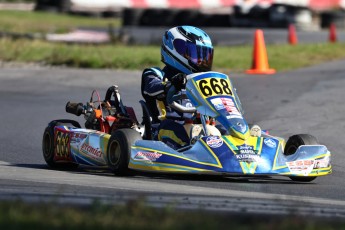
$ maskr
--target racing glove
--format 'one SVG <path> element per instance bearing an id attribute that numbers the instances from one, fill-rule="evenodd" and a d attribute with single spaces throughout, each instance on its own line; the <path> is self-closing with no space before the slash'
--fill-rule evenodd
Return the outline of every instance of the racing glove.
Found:
<path id="1" fill-rule="evenodd" d="M 179 73 L 177 74 L 171 78 L 171 83 L 178 91 L 184 88 L 185 88 L 186 80 L 186 75 L 183 73 Z"/>

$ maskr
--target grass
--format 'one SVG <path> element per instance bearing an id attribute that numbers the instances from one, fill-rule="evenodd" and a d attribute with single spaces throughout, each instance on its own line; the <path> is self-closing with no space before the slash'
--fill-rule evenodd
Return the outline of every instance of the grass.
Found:
<path id="1" fill-rule="evenodd" d="M 9 62 L 30 62 L 39 63 L 47 65 L 60 65 L 72 67 L 93 68 L 107 68 L 120 69 L 141 70 L 147 67 L 156 66 L 162 66 L 160 59 L 160 46 L 128 46 L 120 44 L 94 45 L 77 45 L 58 43 L 49 43 L 44 41 L 36 40 L 32 41 L 28 40 L 20 40 L 0 39 L 0 61 Z M 296 46 L 284 45 L 267 45 L 270 67 L 274 68 L 278 71 L 285 71 L 321 63 L 327 61 L 335 60 L 345 58 L 345 43 L 325 43 L 321 44 L 301 44 Z M 215 47 L 215 53 L 213 69 L 222 72 L 241 72 L 251 67 L 252 53 L 252 46 L 237 46 L 235 47 Z"/>
<path id="2" fill-rule="evenodd" d="M 51 43 L 40 40 L 20 40 L 0 39 L 0 61 L 5 62 L 31 62 L 49 65 L 90 68 L 104 68 L 140 70 L 152 66 L 160 66 L 164 65 L 160 61 L 160 46 L 126 46 L 122 44 L 92 45 L 74 45 Z M 100 27 L 107 28 L 111 22 L 115 28 L 121 25 L 120 19 L 89 18 L 85 17 L 37 12 L 10 11 L 6 10 L 0 12 L 0 32 L 33 33 L 40 33 L 44 34 L 52 32 L 56 33 L 69 31 L 79 27 Z M 300 44 L 295 46 L 285 45 L 268 45 L 267 48 L 270 68 L 274 68 L 278 71 L 285 71 L 317 64 L 328 61 L 345 58 L 344 43 L 324 43 L 320 44 Z M 252 57 L 252 45 L 247 46 L 225 47 L 215 47 L 214 70 L 222 72 L 241 72 L 251 67 Z"/>
<path id="3" fill-rule="evenodd" d="M 279 71 L 286 71 L 318 64 L 329 61 L 341 59 L 345 58 L 345 54 L 343 51 L 345 47 L 345 43 L 319 43 L 317 44 L 303 44 L 292 46 L 287 44 L 285 45 L 267 45 L 267 50 L 269 62 L 269 66 Z M 236 72 L 245 70 L 251 67 L 252 59 L 252 46 L 242 46 L 240 47 L 216 47 L 215 50 L 214 67 L 217 69 L 230 69 Z"/>
<path id="4" fill-rule="evenodd" d="M 297 229 L 304 230 L 318 230 L 344 229 L 345 225 L 344 222 L 336 219 L 324 219 L 320 218 L 316 219 L 311 217 L 306 218 L 294 216 L 281 217 L 277 216 L 234 215 L 229 213 L 223 213 L 205 212 L 200 210 L 194 211 L 188 211 L 176 210 L 170 207 L 158 209 L 145 206 L 142 202 L 138 202 L 132 201 L 123 206 L 115 205 L 103 205 L 96 202 L 90 206 L 76 207 L 52 203 L 29 204 L 18 201 L 12 202 L 0 201 L 0 229 L 24 229 L 28 230 L 33 229 L 37 230 L 42 229 L 82 229 L 86 230 L 91 229 L 148 229 L 152 230 L 159 229 L 186 229 L 190 230 L 197 229 L 235 229 L 248 230 L 254 227 L 258 230 L 270 229 L 283 230 Z"/>
<path id="5" fill-rule="evenodd" d="M 5 10 L 1 10 L 0 15 L 0 31 L 4 32 L 21 33 L 58 33 L 63 32 L 70 31 L 78 27 L 103 27 L 107 28 L 111 23 L 115 28 L 121 24 L 120 19 L 110 18 L 107 19 L 103 18 L 94 18 L 78 16 L 58 14 L 42 12 L 31 12 L 21 11 Z"/>

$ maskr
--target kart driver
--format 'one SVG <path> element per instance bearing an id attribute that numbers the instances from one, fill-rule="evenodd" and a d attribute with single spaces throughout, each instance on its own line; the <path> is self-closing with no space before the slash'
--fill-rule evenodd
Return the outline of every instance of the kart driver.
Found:
<path id="1" fill-rule="evenodd" d="M 167 93 L 171 86 L 175 86 L 176 91 L 182 90 L 186 82 L 185 76 L 192 73 L 211 71 L 213 59 L 213 48 L 211 38 L 201 29 L 191 26 L 179 26 L 170 29 L 165 32 L 163 36 L 161 50 L 161 60 L 165 65 L 163 69 L 156 67 L 144 69 L 142 76 L 141 91 L 152 117 L 152 123 L 160 123 L 159 117 L 159 111 L 157 107 L 157 100 L 164 101 L 166 108 L 166 114 L 168 118 L 174 111 L 166 105 L 165 101 Z M 167 130 L 173 143 L 170 143 L 171 147 L 177 148 L 189 143 L 189 139 L 182 125 L 178 125 L 169 119 L 165 119 L 160 125 L 160 133 Z M 158 135 L 158 140 L 162 139 L 162 135 Z"/>

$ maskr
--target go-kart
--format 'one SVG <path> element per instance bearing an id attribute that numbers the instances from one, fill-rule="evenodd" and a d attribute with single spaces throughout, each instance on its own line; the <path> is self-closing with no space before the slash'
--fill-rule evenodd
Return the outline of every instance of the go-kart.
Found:
<path id="1" fill-rule="evenodd" d="M 124 106 L 119 91 L 118 86 L 114 85 L 107 90 L 104 100 L 100 100 L 100 95 L 98 91 L 94 90 L 91 95 L 90 101 L 85 104 L 68 102 L 66 105 L 66 112 L 77 116 L 84 115 L 85 121 L 85 128 L 81 128 L 80 124 L 77 121 L 64 119 L 51 121 L 46 128 L 43 135 L 42 147 L 44 159 L 49 166 L 55 168 L 76 168 L 79 164 L 83 165 L 104 167 L 108 167 L 107 151 L 108 143 L 111 138 L 111 133 L 119 129 L 131 129 L 136 130 L 137 137 L 141 137 L 140 134 L 141 131 L 134 111 L 132 107 Z"/>
<path id="2" fill-rule="evenodd" d="M 170 147 L 166 142 L 154 140 L 153 134 L 159 126 L 152 124 L 145 103 L 141 101 L 143 109 L 143 127 L 134 122 L 130 125 L 112 129 L 112 132 L 96 131 L 92 129 L 83 129 L 73 122 L 66 124 L 53 121 L 46 129 L 43 140 L 43 152 L 48 165 L 69 164 L 106 165 L 117 175 L 126 175 L 133 171 L 140 171 L 166 173 L 206 174 L 227 176 L 244 175 L 278 175 L 287 176 L 296 181 L 309 182 L 320 176 L 328 175 L 332 172 L 331 163 L 331 154 L 325 146 L 318 143 L 316 138 L 308 134 L 293 135 L 286 141 L 282 138 L 273 136 L 259 129 L 250 128 L 243 116 L 241 104 L 235 89 L 227 75 L 216 72 L 206 72 L 187 75 L 186 94 L 191 103 L 185 106 L 178 103 L 168 96 L 167 100 L 170 107 L 181 113 L 191 113 L 198 114 L 198 123 L 189 124 L 189 131 L 190 142 L 178 149 Z M 73 111 L 77 114 L 81 113 Z"/>

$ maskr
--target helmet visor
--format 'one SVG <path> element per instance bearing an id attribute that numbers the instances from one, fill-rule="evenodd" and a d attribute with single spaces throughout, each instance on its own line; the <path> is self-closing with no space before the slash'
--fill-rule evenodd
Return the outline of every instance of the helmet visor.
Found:
<path id="1" fill-rule="evenodd" d="M 214 48 L 200 45 L 197 45 L 191 42 L 182 40 L 183 39 L 175 39 L 173 43 L 176 50 L 180 55 L 187 59 L 190 66 L 198 72 L 210 71 L 212 67 L 213 57 L 213 49 Z"/>

